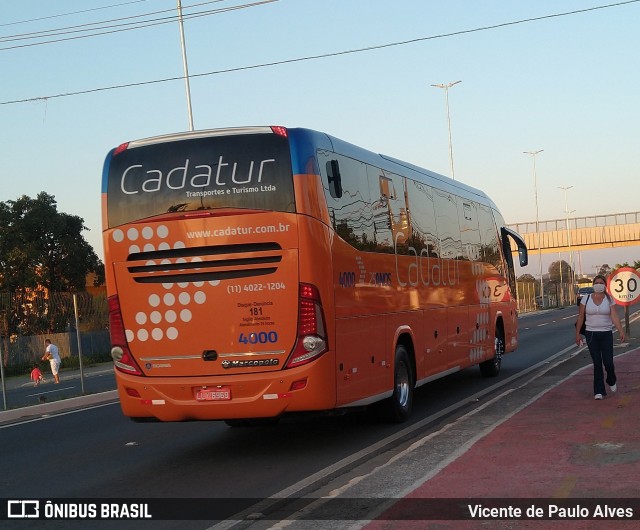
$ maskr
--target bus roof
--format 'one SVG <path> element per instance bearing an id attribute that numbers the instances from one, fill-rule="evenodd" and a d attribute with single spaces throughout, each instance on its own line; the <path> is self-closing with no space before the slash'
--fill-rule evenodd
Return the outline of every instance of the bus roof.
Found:
<path id="1" fill-rule="evenodd" d="M 297 152 L 301 154 L 300 165 L 293 159 L 293 166 L 294 172 L 305 173 L 304 165 L 312 153 L 304 153 L 304 145 L 319 147 L 331 150 L 342 155 L 370 164 L 384 170 L 401 175 L 434 187 L 497 209 L 493 201 L 482 191 L 448 177 L 401 160 L 386 155 L 373 152 L 330 135 L 309 129 L 301 128 L 288 129 L 290 141 L 297 143 Z"/>
<path id="2" fill-rule="evenodd" d="M 316 149 L 326 149 L 397 174 L 402 175 L 435 188 L 443 190 L 497 209 L 492 200 L 482 191 L 448 177 L 395 158 L 365 149 L 325 133 L 305 128 L 286 128 L 290 142 L 294 147 L 292 151 L 292 168 L 294 173 L 308 173 L 308 160 L 315 159 Z M 127 149 L 158 143 L 179 141 L 212 136 L 251 134 L 273 134 L 273 129 L 269 126 L 249 126 L 241 127 L 211 129 L 188 132 L 166 134 L 128 142 Z M 115 150 L 114 148 L 108 155 L 103 172 L 103 191 L 106 191 L 107 170 L 109 161 Z M 314 170 L 319 173 L 317 166 Z"/>

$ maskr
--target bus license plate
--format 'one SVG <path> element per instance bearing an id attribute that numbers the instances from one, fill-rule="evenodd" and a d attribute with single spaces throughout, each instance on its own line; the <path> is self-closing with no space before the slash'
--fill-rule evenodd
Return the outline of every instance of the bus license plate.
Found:
<path id="1" fill-rule="evenodd" d="M 197 389 L 195 397 L 197 401 L 220 401 L 231 400 L 231 388 L 227 386 L 222 387 L 203 389 Z"/>

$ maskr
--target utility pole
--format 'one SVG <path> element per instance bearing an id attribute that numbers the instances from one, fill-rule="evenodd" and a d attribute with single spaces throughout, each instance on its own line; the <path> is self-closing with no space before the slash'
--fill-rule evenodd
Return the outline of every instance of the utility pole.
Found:
<path id="1" fill-rule="evenodd" d="M 187 101 L 187 106 L 189 125 L 189 130 L 192 131 L 194 130 L 192 110 L 190 89 L 187 59 L 185 40 L 184 33 L 182 11 L 181 0 L 177 0 L 178 17 L 179 23 L 182 52 L 184 74 L 186 91 Z"/>
<path id="2" fill-rule="evenodd" d="M 534 188 L 536 217 L 536 230 L 538 243 L 539 263 L 540 285 L 540 289 L 541 303 L 544 308 L 544 292 L 542 268 L 541 245 L 541 240 L 539 226 L 539 218 L 538 199 L 537 184 L 536 161 L 536 155 L 537 155 L 545 150 L 541 149 L 536 151 L 527 151 L 522 153 L 532 155 L 533 165 Z"/>
<path id="3" fill-rule="evenodd" d="M 569 186 L 565 187 L 557 187 L 564 191 L 565 206 L 566 222 L 566 229 L 568 240 L 569 261 L 570 269 L 570 280 L 572 288 L 575 292 L 575 277 L 573 261 L 572 248 L 571 229 L 570 231 L 569 216 L 570 214 L 575 212 L 575 210 L 568 211 L 567 194 L 567 190 L 572 189 L 574 186 Z"/>
<path id="4" fill-rule="evenodd" d="M 433 84 L 430 86 L 445 89 L 447 118 L 448 127 L 449 149 L 450 160 L 451 174 L 453 180 L 455 180 L 454 166 L 452 145 L 451 128 L 448 92 L 450 88 L 459 83 L 461 83 L 461 80 L 460 80 L 446 84 Z"/>

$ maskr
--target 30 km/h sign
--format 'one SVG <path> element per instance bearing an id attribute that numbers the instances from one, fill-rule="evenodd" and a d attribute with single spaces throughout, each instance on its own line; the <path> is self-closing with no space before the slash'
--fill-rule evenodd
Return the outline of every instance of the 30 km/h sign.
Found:
<path id="1" fill-rule="evenodd" d="M 629 267 L 623 267 L 614 271 L 609 278 L 607 286 L 607 290 L 620 306 L 628 306 L 640 301 L 640 275 L 636 269 Z"/>

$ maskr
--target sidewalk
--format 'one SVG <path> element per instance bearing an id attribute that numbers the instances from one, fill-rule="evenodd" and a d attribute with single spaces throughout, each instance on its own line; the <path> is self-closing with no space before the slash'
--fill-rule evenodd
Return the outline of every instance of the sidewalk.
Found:
<path id="1" fill-rule="evenodd" d="M 0 410 L 0 424 L 38 416 L 76 409 L 117 400 L 117 390 L 109 391 L 53 401 L 47 403 L 22 407 L 6 410 Z M 23 376 L 14 376 L 5 379 L 6 392 L 20 388 L 33 387 L 28 374 Z M 86 378 L 113 372 L 113 363 L 102 363 L 83 368 L 82 374 Z M 79 369 L 61 369 L 60 374 L 61 383 L 71 380 L 80 379 L 81 373 Z M 43 390 L 55 387 L 50 371 L 44 373 L 47 382 L 37 387 Z M 0 409 L 3 403 L 0 401 Z M 0 389 L 0 400 L 2 393 Z"/>
<path id="2" fill-rule="evenodd" d="M 638 526 L 640 501 L 630 503 L 623 500 L 640 498 L 640 349 L 636 349 L 615 358 L 619 390 L 600 401 L 593 400 L 591 366 L 583 368 L 496 427 L 432 476 L 417 484 L 405 497 L 410 499 L 450 498 L 476 500 L 489 499 L 501 501 L 495 505 L 510 506 L 509 500 L 526 499 L 528 507 L 538 499 L 546 515 L 551 504 L 569 499 L 578 500 L 566 506 L 581 505 L 594 513 L 595 505 L 621 507 L 633 506 L 634 522 L 619 520 L 562 520 L 567 527 L 585 529 L 620 528 L 626 525 Z M 400 502 L 381 515 L 381 519 L 366 526 L 368 530 L 397 528 L 397 519 L 412 519 L 407 509 L 415 508 L 417 516 L 422 510 L 419 502 Z M 549 521 L 502 521 L 500 528 L 543 528 L 553 523 Z M 472 528 L 487 519 L 475 521 L 439 521 L 436 528 Z M 403 528 L 430 528 L 426 521 L 404 521 Z"/>

